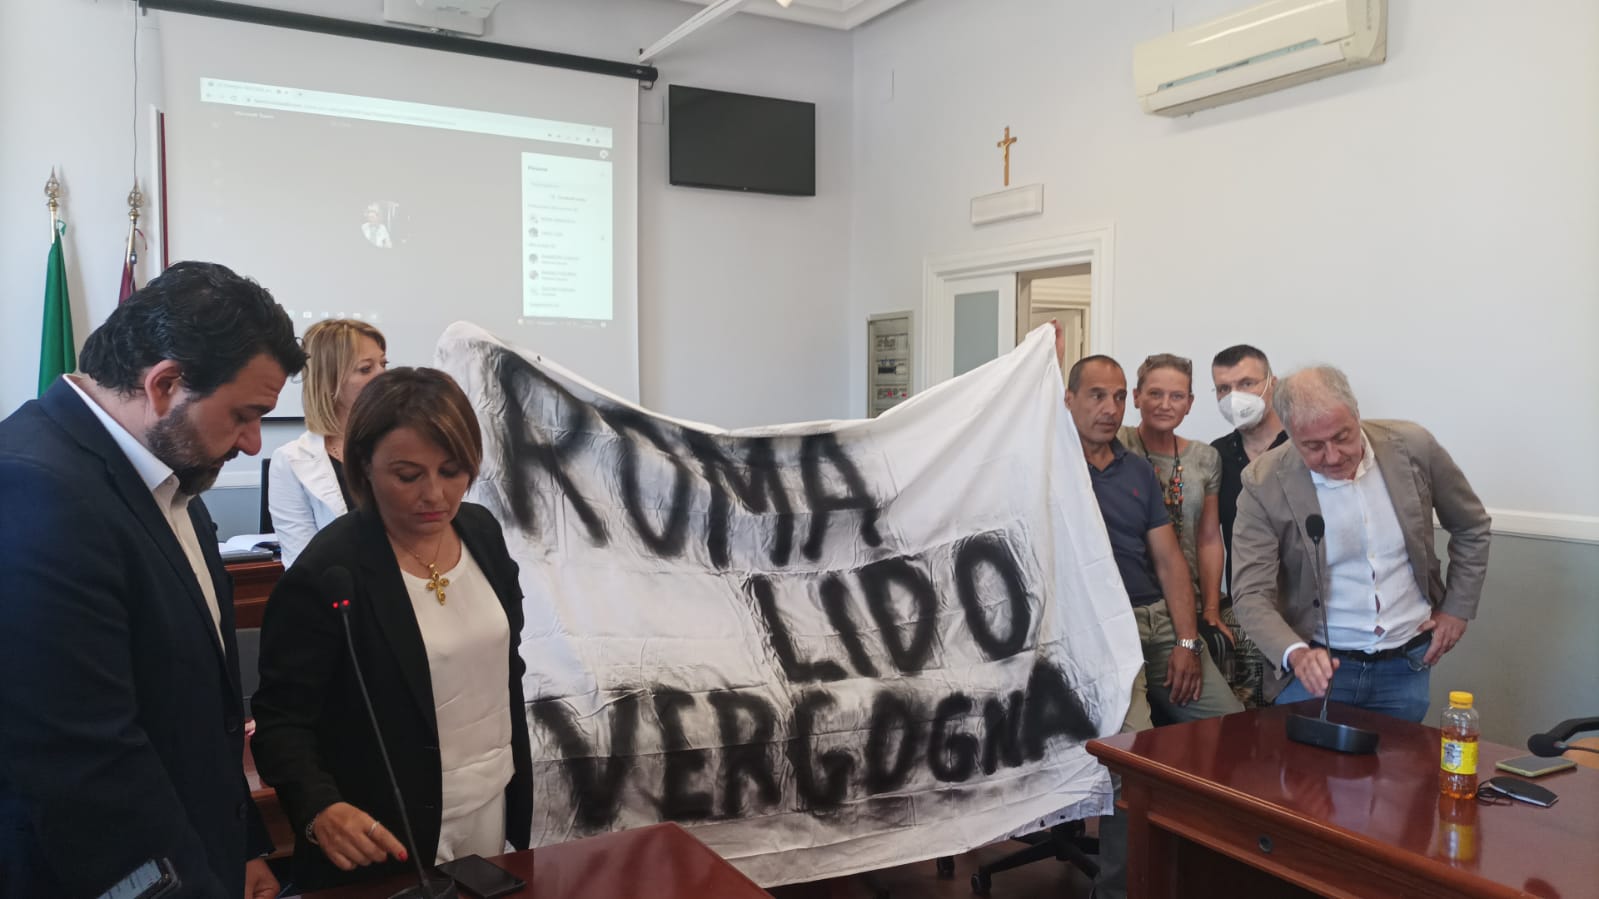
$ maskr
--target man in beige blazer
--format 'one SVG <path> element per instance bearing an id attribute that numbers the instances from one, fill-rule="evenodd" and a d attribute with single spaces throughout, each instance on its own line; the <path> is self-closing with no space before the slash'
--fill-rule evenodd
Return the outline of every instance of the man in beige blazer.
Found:
<path id="1" fill-rule="evenodd" d="M 1426 429 L 1408 421 L 1359 419 L 1358 404 L 1343 373 L 1329 366 L 1305 369 L 1280 381 L 1272 402 L 1292 441 L 1259 457 L 1244 471 L 1234 531 L 1233 593 L 1237 618 L 1274 670 L 1263 685 L 1266 699 L 1281 703 L 1322 696 L 1331 687 L 1333 700 L 1420 722 L 1427 712 L 1429 668 L 1458 642 L 1476 611 L 1486 571 L 1491 520 L 1460 469 Z M 1450 534 L 1447 585 L 1434 550 L 1433 514 Z M 1324 535 L 1306 523 L 1320 518 Z"/>

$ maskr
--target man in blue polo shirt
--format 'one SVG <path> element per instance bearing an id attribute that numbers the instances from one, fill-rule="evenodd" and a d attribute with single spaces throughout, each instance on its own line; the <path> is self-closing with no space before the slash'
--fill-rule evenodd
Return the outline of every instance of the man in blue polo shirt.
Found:
<path id="1" fill-rule="evenodd" d="M 1136 678 L 1122 732 L 1145 730 L 1154 726 L 1152 710 L 1159 712 L 1164 723 L 1202 719 L 1242 711 L 1242 707 L 1199 640 L 1197 614 L 1190 573 L 1162 497 L 1162 486 L 1149 462 L 1125 449 L 1115 437 L 1124 417 L 1127 394 L 1126 378 L 1118 362 L 1098 354 L 1078 361 L 1068 375 L 1066 404 L 1074 420 L 1115 559 L 1135 614 L 1146 664 Z M 1101 821 L 1101 872 L 1095 886 L 1095 899 L 1122 899 L 1126 890 L 1126 820 L 1123 811 Z"/>

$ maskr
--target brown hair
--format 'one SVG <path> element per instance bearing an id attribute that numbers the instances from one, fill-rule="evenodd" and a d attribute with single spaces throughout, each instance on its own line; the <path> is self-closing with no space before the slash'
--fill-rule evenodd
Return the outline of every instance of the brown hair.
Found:
<path id="1" fill-rule="evenodd" d="M 326 436 L 341 436 L 337 413 L 337 394 L 341 386 L 358 365 L 357 348 L 361 337 L 370 337 L 386 352 L 386 340 L 378 329 L 365 322 L 346 319 L 328 319 L 312 325 L 303 336 L 302 345 L 308 357 L 301 390 L 307 427 L 312 432 Z"/>
<path id="2" fill-rule="evenodd" d="M 360 394 L 351 411 L 345 437 L 345 464 L 347 481 L 359 507 L 370 508 L 374 501 L 370 478 L 371 461 L 377 444 L 390 432 L 408 427 L 435 443 L 475 481 L 481 466 L 483 443 L 478 420 L 466 395 L 449 375 L 436 369 L 400 367 L 389 370 L 372 380 Z"/>
<path id="3" fill-rule="evenodd" d="M 1193 380 L 1191 360 L 1170 353 L 1163 353 L 1148 356 L 1137 370 L 1136 389 L 1142 389 L 1146 377 L 1150 372 L 1164 368 L 1172 369 L 1184 374 L 1188 381 L 1188 391 L 1192 393 Z"/>

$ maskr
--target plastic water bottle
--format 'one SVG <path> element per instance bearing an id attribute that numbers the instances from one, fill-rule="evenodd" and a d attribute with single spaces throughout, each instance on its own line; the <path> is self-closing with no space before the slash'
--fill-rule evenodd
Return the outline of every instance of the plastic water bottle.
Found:
<path id="1" fill-rule="evenodd" d="M 1469 799 L 1474 797 L 1478 786 L 1478 747 L 1480 732 L 1480 721 L 1478 713 L 1473 707 L 1473 694 L 1462 691 L 1454 691 L 1449 694 L 1449 706 L 1443 713 L 1441 726 L 1442 732 L 1440 790 L 1443 795 L 1457 799 Z"/>

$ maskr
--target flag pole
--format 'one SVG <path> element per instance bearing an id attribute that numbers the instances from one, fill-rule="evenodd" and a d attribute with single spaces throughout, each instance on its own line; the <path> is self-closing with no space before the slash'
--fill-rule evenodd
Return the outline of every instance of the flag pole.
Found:
<path id="1" fill-rule="evenodd" d="M 51 172 L 44 189 L 50 214 L 51 228 L 50 236 L 53 243 L 58 232 L 60 184 L 53 166 Z"/>

